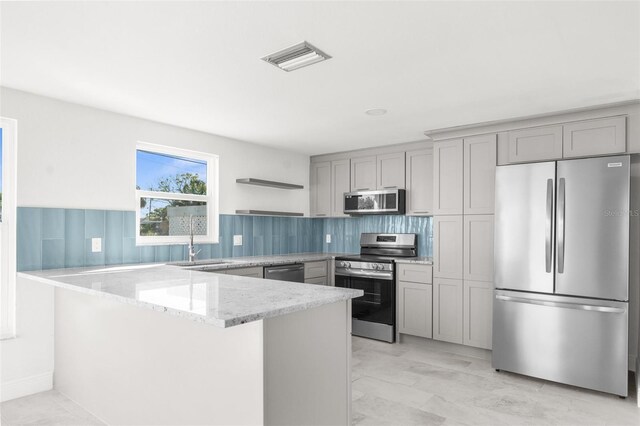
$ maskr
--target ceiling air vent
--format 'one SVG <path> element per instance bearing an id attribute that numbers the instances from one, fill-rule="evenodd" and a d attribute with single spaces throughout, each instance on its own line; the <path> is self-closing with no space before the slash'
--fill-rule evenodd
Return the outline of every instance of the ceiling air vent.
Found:
<path id="1" fill-rule="evenodd" d="M 295 45 L 266 56 L 261 59 L 276 66 L 281 69 L 288 72 L 332 58 L 330 56 L 305 41 Z"/>

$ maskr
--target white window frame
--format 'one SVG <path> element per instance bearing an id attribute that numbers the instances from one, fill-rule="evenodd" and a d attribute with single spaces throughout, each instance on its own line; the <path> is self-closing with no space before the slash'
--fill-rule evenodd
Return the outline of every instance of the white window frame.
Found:
<path id="1" fill-rule="evenodd" d="M 3 153 L 2 179 L 3 183 L 2 216 L 2 222 L 0 226 L 0 339 L 14 338 L 16 334 L 16 225 L 17 163 L 17 120 L 0 117 L 0 126 L 2 130 L 2 147 Z"/>
<path id="2" fill-rule="evenodd" d="M 136 245 L 140 246 L 147 245 L 186 244 L 190 236 L 140 236 L 140 202 L 142 198 L 150 198 L 170 200 L 198 201 L 206 202 L 207 210 L 207 235 L 194 235 L 194 244 L 205 244 L 218 243 L 219 239 L 219 159 L 217 155 L 168 146 L 139 141 L 136 145 L 136 159 L 134 172 L 137 172 L 137 151 L 139 150 L 206 162 L 207 178 L 207 195 L 173 193 L 143 190 L 136 189 Z"/>

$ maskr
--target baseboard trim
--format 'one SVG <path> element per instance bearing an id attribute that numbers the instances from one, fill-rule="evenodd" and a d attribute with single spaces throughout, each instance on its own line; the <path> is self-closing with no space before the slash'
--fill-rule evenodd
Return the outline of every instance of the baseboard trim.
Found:
<path id="1" fill-rule="evenodd" d="M 2 383 L 0 390 L 0 401 L 4 402 L 14 399 L 53 389 L 53 371 L 41 374 L 32 376 Z"/>

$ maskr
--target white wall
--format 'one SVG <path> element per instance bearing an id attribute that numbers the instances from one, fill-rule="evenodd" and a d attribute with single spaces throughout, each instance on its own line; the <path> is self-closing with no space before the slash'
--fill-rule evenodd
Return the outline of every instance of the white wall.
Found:
<path id="1" fill-rule="evenodd" d="M 309 156 L 272 149 L 257 145 L 59 101 L 6 88 L 0 88 L 0 116 L 18 119 L 18 206 L 99 209 L 135 210 L 135 146 L 137 141 L 169 145 L 220 155 L 220 213 L 231 214 L 237 209 L 285 210 L 308 213 Z M 17 338 L 0 343 L 1 363 L 2 401 L 51 388 L 53 367 L 53 291 L 41 284 L 22 279 L 17 282 Z M 289 191 L 236 184 L 235 179 L 250 177 L 304 184 L 305 190 Z"/>
<path id="2" fill-rule="evenodd" d="M 54 345 L 54 295 L 53 288 L 33 281 L 19 278 L 17 282 L 16 305 L 16 338 L 8 340 L 3 340 L 0 345 L 0 355 L 1 367 L 0 376 L 1 382 L 0 397 L 3 401 L 46 390 L 51 389 L 53 377 L 54 359 L 53 355 Z"/>
<path id="3" fill-rule="evenodd" d="M 179 147 L 220 155 L 220 213 L 233 214 L 236 209 L 284 210 L 308 213 L 309 156 L 278 150 L 227 138 L 163 124 L 60 101 L 6 88 L 0 88 L 0 116 L 18 119 L 19 149 L 18 172 L 18 206 L 130 210 L 135 210 L 135 143 L 141 141 Z M 234 180 L 245 177 L 251 177 L 289 182 L 304 185 L 305 189 L 290 191 L 241 185 Z"/>

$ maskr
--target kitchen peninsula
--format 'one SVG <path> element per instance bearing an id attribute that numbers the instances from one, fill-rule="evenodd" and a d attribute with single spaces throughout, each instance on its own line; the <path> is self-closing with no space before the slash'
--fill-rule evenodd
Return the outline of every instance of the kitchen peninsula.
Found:
<path id="1" fill-rule="evenodd" d="M 323 286 L 234 276 L 184 269 L 174 265 L 143 265 L 64 269 L 20 273 L 20 277 L 55 286 L 55 387 L 109 424 L 350 424 L 351 298 L 361 296 L 363 291 Z"/>

